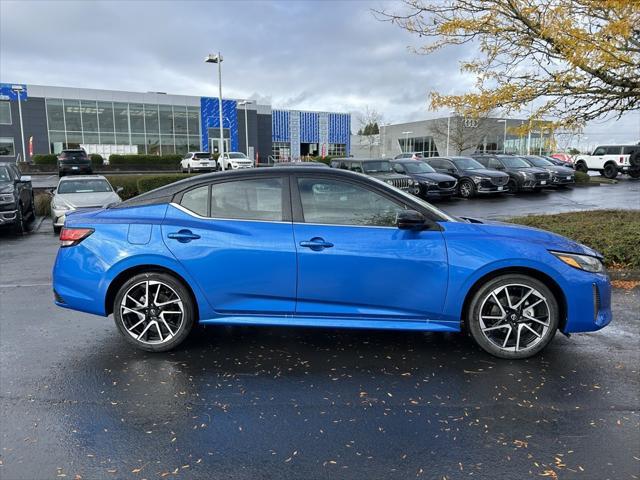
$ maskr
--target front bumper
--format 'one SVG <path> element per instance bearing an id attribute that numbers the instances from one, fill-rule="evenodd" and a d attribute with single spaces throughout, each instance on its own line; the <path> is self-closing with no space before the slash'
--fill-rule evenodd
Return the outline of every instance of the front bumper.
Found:
<path id="1" fill-rule="evenodd" d="M 230 163 L 231 169 L 235 170 L 244 169 L 253 168 L 253 164 L 236 164 Z"/>
<path id="2" fill-rule="evenodd" d="M 17 218 L 17 210 L 11 210 L 9 211 L 1 211 L 0 214 L 0 225 L 4 225 L 11 224 L 15 222 Z"/>
<path id="3" fill-rule="evenodd" d="M 506 183 L 503 185 L 497 185 L 490 180 L 483 179 L 480 181 L 475 181 L 476 187 L 476 193 L 482 194 L 499 193 L 505 193 L 509 191 L 509 188 Z"/>
<path id="4" fill-rule="evenodd" d="M 611 287 L 610 280 L 607 274 L 597 274 L 580 271 L 575 271 L 567 295 L 567 320 L 561 330 L 565 333 L 573 333 L 595 331 L 604 327 L 612 321 L 611 303 Z"/>
<path id="5" fill-rule="evenodd" d="M 522 184 L 521 188 L 525 190 L 530 190 L 547 187 L 551 185 L 551 181 L 550 179 L 538 180 L 534 180 L 526 179 Z"/>
<path id="6" fill-rule="evenodd" d="M 551 184 L 552 185 L 556 186 L 561 185 L 570 185 L 575 183 L 575 177 L 572 175 L 568 176 L 556 176 L 552 177 Z"/>
<path id="7" fill-rule="evenodd" d="M 420 195 L 424 198 L 449 198 L 453 196 L 456 192 L 456 187 L 446 188 L 440 188 L 436 185 L 437 186 L 432 186 L 420 185 Z"/>

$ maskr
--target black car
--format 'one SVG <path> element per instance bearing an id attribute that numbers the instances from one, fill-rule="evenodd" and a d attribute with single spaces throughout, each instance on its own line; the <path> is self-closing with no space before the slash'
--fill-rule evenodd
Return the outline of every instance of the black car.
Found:
<path id="1" fill-rule="evenodd" d="M 426 160 L 437 172 L 445 173 L 454 177 L 458 180 L 458 195 L 464 198 L 470 198 L 477 194 L 499 194 L 507 192 L 509 189 L 507 185 L 509 180 L 509 175 L 502 172 L 487 169 L 481 164 L 472 158 L 460 156 L 452 156 L 450 157 L 438 157 L 430 158 Z"/>
<path id="2" fill-rule="evenodd" d="M 395 173 L 390 161 L 385 159 L 335 159 L 331 161 L 331 168 L 337 168 L 365 174 L 376 178 L 404 191 L 418 195 L 419 189 L 417 182 L 407 175 Z"/>
<path id="3" fill-rule="evenodd" d="M 569 185 L 575 184 L 575 171 L 569 167 L 555 165 L 544 157 L 533 155 L 525 155 L 527 156 L 522 156 L 531 166 L 545 169 L 551 176 L 551 186 L 565 187 Z"/>
<path id="4" fill-rule="evenodd" d="M 514 193 L 524 190 L 539 192 L 546 186 L 550 186 L 551 176 L 546 170 L 536 167 L 532 167 L 527 161 L 520 157 L 511 155 L 497 154 L 493 155 L 489 154 L 483 154 L 481 155 L 472 155 L 477 161 L 487 168 L 502 171 L 508 174 L 510 178 L 508 184 L 510 191 Z"/>
<path id="5" fill-rule="evenodd" d="M 58 171 L 60 178 L 68 174 L 92 174 L 92 167 L 90 158 L 84 149 L 68 149 L 61 152 L 58 157 Z"/>
<path id="6" fill-rule="evenodd" d="M 449 198 L 456 193 L 457 179 L 449 175 L 436 172 L 432 167 L 423 161 L 406 159 L 391 161 L 393 169 L 397 173 L 407 175 L 417 182 L 419 189 L 418 196 L 426 199 L 439 198 Z"/>
<path id="7" fill-rule="evenodd" d="M 33 193 L 31 181 L 31 177 L 22 175 L 19 169 L 14 163 L 4 162 L 0 162 L 0 226 L 11 225 L 17 233 L 23 233 L 27 228 L 28 222 L 35 220 L 35 209 Z"/>

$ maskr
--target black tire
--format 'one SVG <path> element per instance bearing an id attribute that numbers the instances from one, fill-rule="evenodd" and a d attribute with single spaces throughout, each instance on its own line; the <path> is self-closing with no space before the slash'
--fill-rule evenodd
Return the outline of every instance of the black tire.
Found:
<path id="1" fill-rule="evenodd" d="M 24 216 L 23 211 L 23 205 L 20 203 L 17 210 L 16 217 L 13 227 L 13 230 L 16 235 L 23 235 L 27 230 Z"/>
<path id="2" fill-rule="evenodd" d="M 586 173 L 588 172 L 588 168 L 585 162 L 584 161 L 580 161 L 575 164 L 575 170 L 581 172 Z"/>
<path id="3" fill-rule="evenodd" d="M 631 170 L 627 172 L 630 177 L 635 179 L 640 178 L 640 170 Z"/>
<path id="4" fill-rule="evenodd" d="M 462 198 L 471 198 L 475 196 L 475 185 L 473 181 L 466 179 L 464 179 L 459 182 L 458 189 L 459 196 Z"/>
<path id="5" fill-rule="evenodd" d="M 57 226 L 53 226 L 53 230 L 54 234 L 58 235 L 60 232 L 62 227 Z"/>
<path id="6" fill-rule="evenodd" d="M 149 272 L 135 275 L 121 286 L 115 297 L 113 306 L 114 320 L 119 331 L 124 336 L 125 340 L 140 349 L 152 352 L 162 352 L 171 350 L 184 341 L 191 331 L 195 322 L 196 305 L 186 287 L 174 277 L 168 274 L 156 272 Z M 139 314 L 134 314 L 133 318 L 124 316 L 132 313 L 128 312 L 123 313 L 121 306 L 126 294 L 129 293 L 127 303 L 134 293 L 128 291 L 136 292 L 138 288 L 144 288 L 145 282 L 149 282 L 149 298 L 153 295 L 159 298 L 178 298 L 180 303 L 172 303 L 171 308 L 181 310 L 182 315 L 179 325 L 171 324 L 175 331 L 169 330 L 169 324 L 174 320 L 160 321 L 163 315 L 151 312 L 141 314 L 147 321 L 133 330 L 134 320 L 140 319 Z M 152 291 L 157 283 L 169 288 L 169 295 L 160 296 Z M 159 342 L 153 339 L 150 334 L 162 337 L 162 329 L 166 333 L 171 332 L 170 338 Z M 148 331 L 144 340 L 134 338 L 133 334 L 138 334 L 140 329 Z M 152 301 L 153 305 L 149 308 L 162 311 L 162 308 Z M 134 305 L 140 304 L 144 296 L 134 300 Z M 155 323 L 155 325 L 146 325 Z M 150 327 L 154 327 L 153 331 Z"/>
<path id="7" fill-rule="evenodd" d="M 618 170 L 616 165 L 613 163 L 609 163 L 604 166 L 603 175 L 604 177 L 608 179 L 612 179 L 616 178 L 618 174 Z"/>
<path id="8" fill-rule="evenodd" d="M 555 335 L 559 322 L 559 309 L 557 300 L 549 288 L 539 280 L 523 274 L 507 274 L 489 280 L 476 291 L 466 313 L 466 328 L 476 343 L 488 353 L 499 358 L 512 359 L 524 359 L 535 355 L 545 348 Z M 520 311 L 508 308 L 507 292 L 511 302 L 515 307 L 520 299 L 525 298 Z M 532 343 L 518 351 L 518 343 L 512 346 L 512 342 L 523 342 L 523 333 L 525 339 L 530 338 Z M 527 313 L 535 318 L 540 318 L 542 323 L 530 321 L 522 316 L 522 312 Z M 497 318 L 503 314 L 504 320 L 487 320 L 486 312 Z M 527 306 L 536 303 L 542 297 L 544 301 L 527 310 Z M 529 325 L 538 332 L 534 336 L 531 330 L 521 324 Z M 482 324 L 485 320 L 495 323 L 488 326 L 484 323 L 484 332 Z M 500 347 L 504 335 L 506 348 Z M 532 293 L 525 295 L 526 289 L 531 289 Z M 492 298 L 497 298 L 502 307 Z M 517 333 L 511 338 L 514 329 Z M 512 320 L 512 314 L 518 318 Z M 538 308 L 539 315 L 533 308 Z M 481 321 L 481 313 L 485 319 Z M 504 287 L 511 287 L 510 291 Z"/>
<path id="9" fill-rule="evenodd" d="M 509 192 L 514 193 L 518 193 L 520 190 L 520 188 L 515 180 L 510 178 L 507 184 L 508 188 L 509 188 Z"/>
<path id="10" fill-rule="evenodd" d="M 30 219 L 29 222 L 31 223 L 35 222 L 36 218 L 36 214 L 34 197 L 32 193 L 31 198 L 31 200 L 29 212 Z"/>

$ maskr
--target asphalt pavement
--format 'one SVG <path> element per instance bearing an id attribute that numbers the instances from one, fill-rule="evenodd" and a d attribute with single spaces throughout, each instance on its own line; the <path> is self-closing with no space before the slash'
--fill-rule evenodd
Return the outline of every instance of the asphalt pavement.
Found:
<path id="1" fill-rule="evenodd" d="M 120 337 L 112 320 L 58 308 L 52 302 L 50 271 L 58 243 L 47 224 L 25 237 L 0 236 L 0 479 L 153 479 L 157 478 L 214 479 L 408 479 L 505 479 L 546 478 L 602 480 L 636 478 L 640 473 L 640 427 L 639 334 L 640 291 L 613 290 L 614 323 L 599 332 L 557 337 L 543 353 L 526 361 L 501 361 L 482 352 L 465 336 L 457 334 L 295 328 L 199 327 L 179 350 L 159 355 L 135 350 Z"/>

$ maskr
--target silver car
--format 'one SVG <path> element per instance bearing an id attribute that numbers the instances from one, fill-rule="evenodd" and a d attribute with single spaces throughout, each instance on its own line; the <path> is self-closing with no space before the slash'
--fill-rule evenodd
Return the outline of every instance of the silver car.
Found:
<path id="1" fill-rule="evenodd" d="M 90 175 L 88 176 L 77 176 L 61 178 L 57 187 L 53 192 L 51 204 L 51 214 L 54 232 L 58 233 L 64 225 L 66 215 L 70 212 L 81 209 L 94 208 L 101 208 L 110 204 L 122 202 L 118 194 L 122 190 L 122 186 L 115 190 L 104 176 L 98 175 Z"/>

